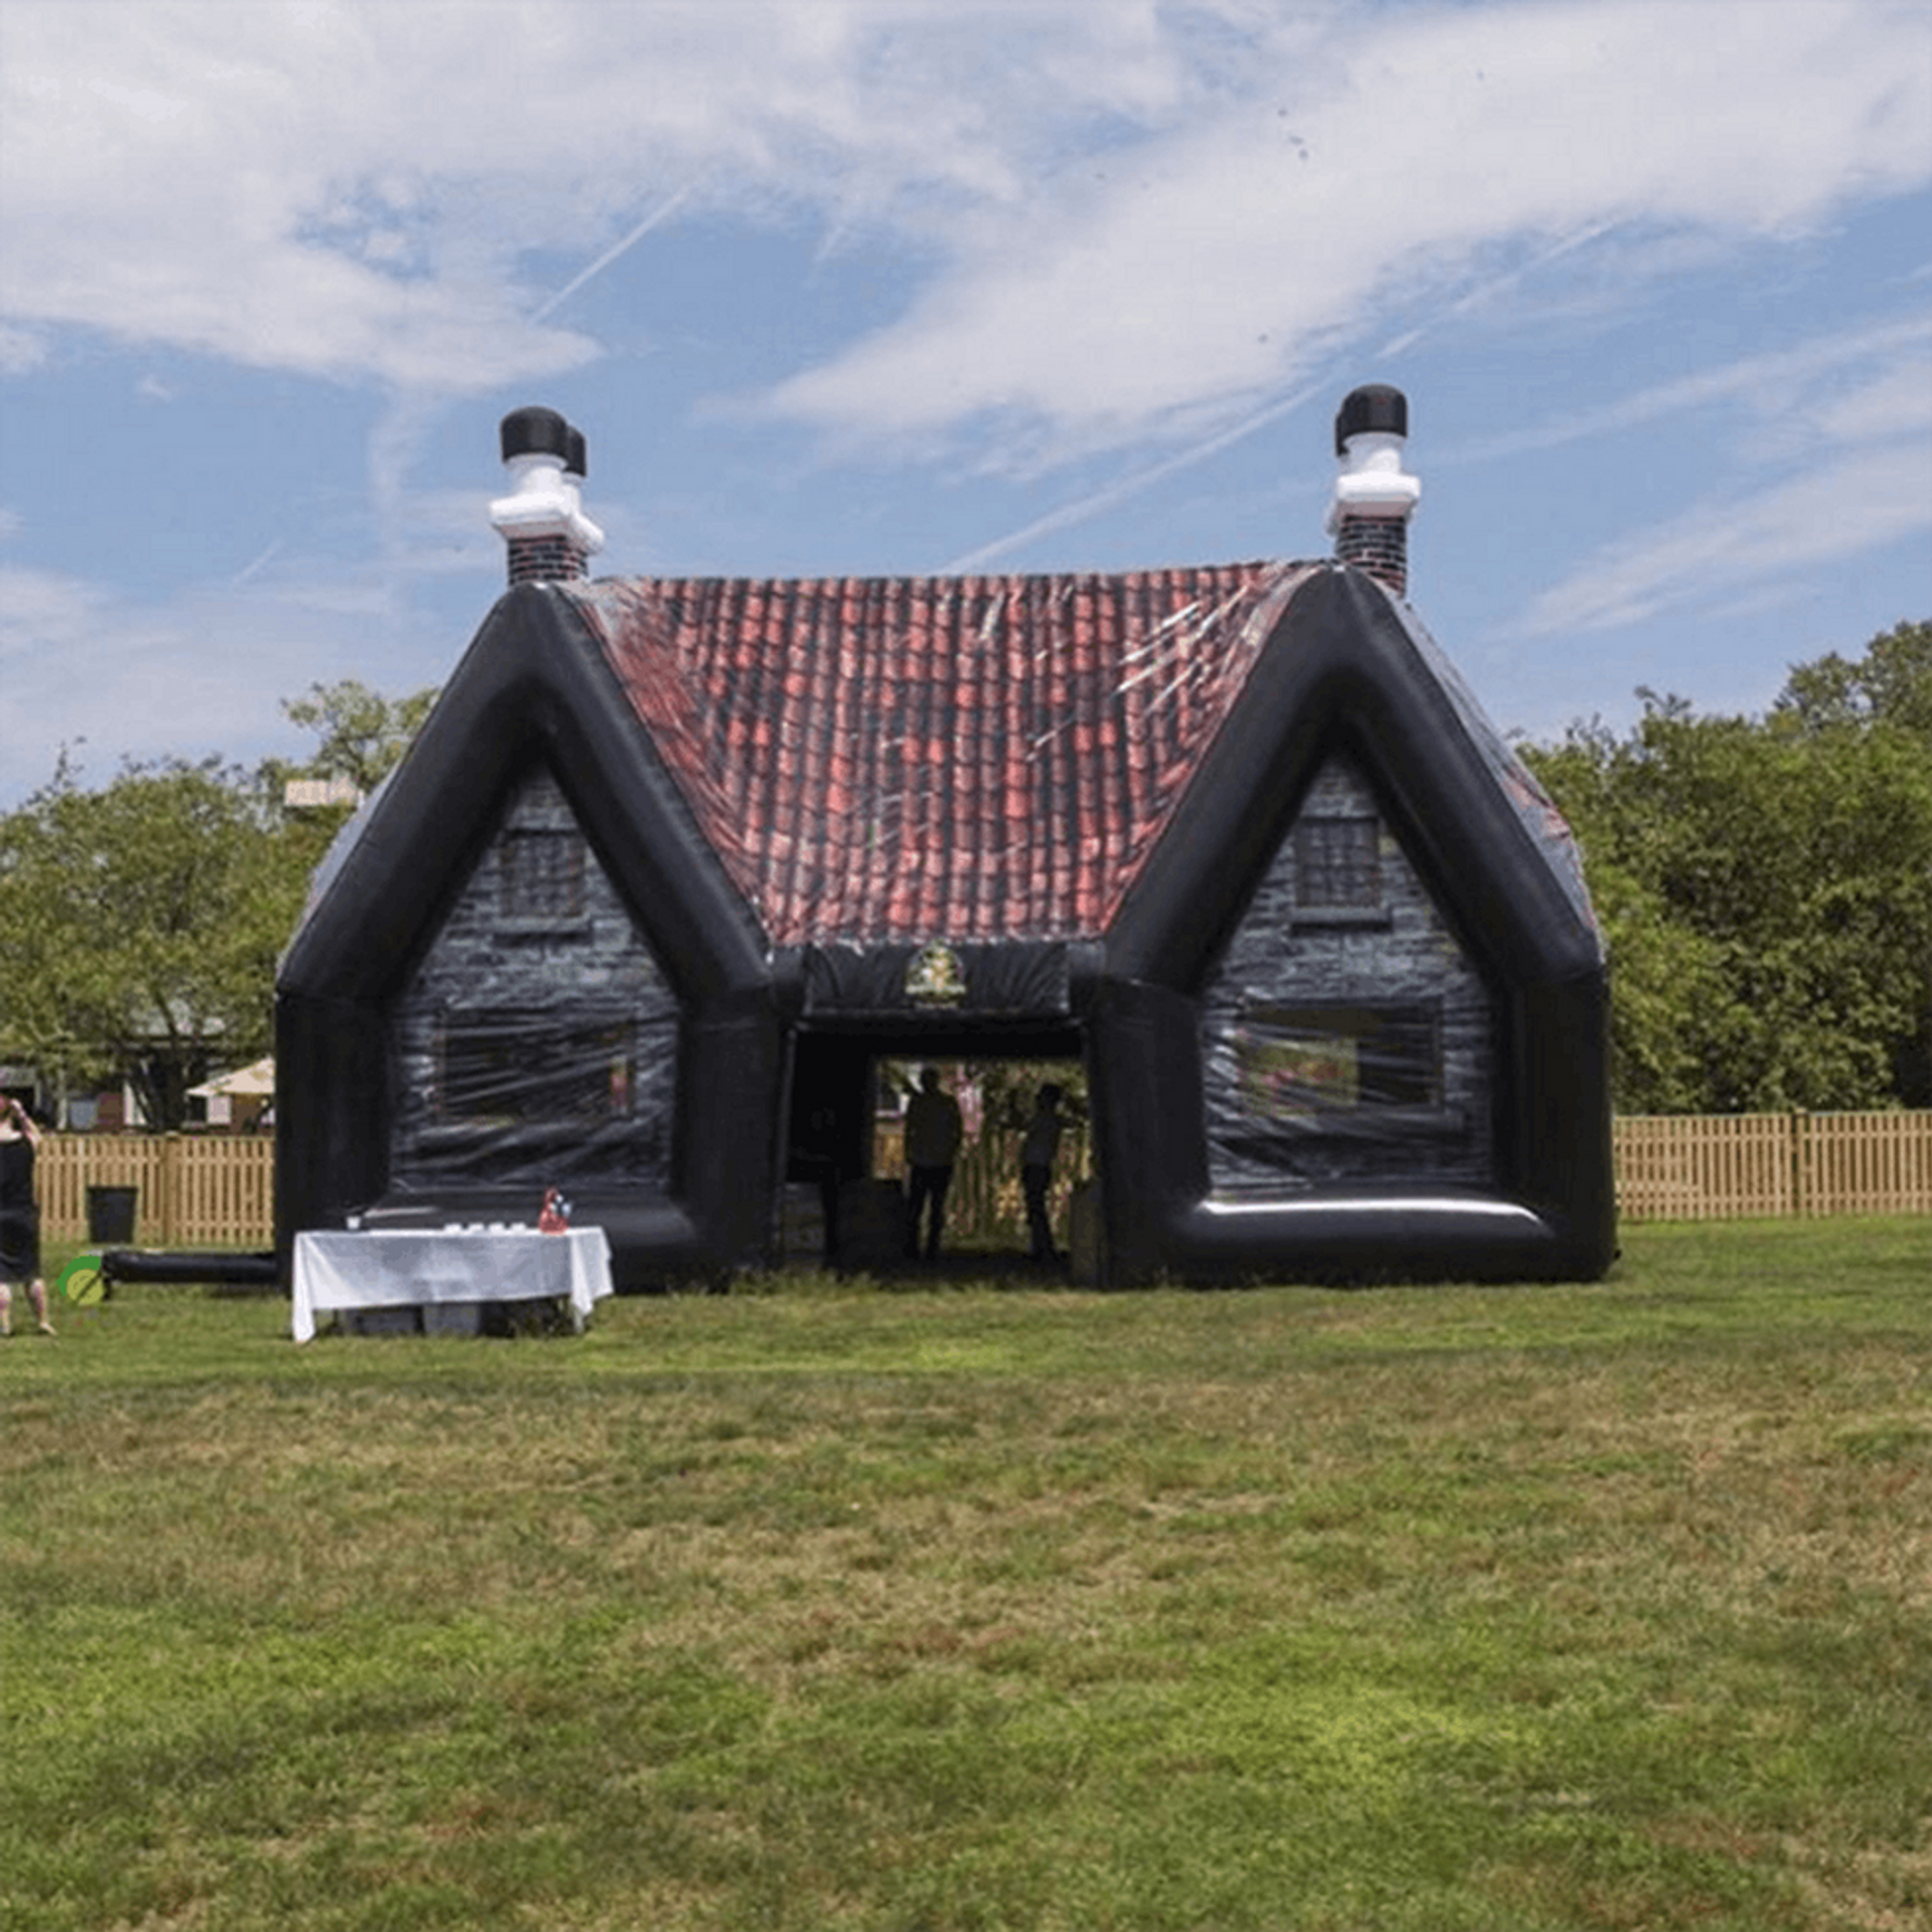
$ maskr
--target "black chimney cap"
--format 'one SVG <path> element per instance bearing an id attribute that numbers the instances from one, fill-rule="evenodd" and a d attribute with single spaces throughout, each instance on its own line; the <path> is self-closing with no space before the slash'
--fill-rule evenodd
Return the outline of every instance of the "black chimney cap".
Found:
<path id="1" fill-rule="evenodd" d="M 1406 399 L 1401 390 L 1386 384 L 1368 384 L 1354 389 L 1345 400 L 1337 415 L 1335 426 L 1335 451 L 1338 456 L 1345 454 L 1348 440 L 1355 435 L 1370 432 L 1388 433 L 1403 437 L 1408 434 Z"/>
<path id="2" fill-rule="evenodd" d="M 554 455 L 568 463 L 570 427 L 564 418 L 554 411 L 538 406 L 528 406 L 512 412 L 501 420 L 500 431 L 501 459 L 506 463 L 519 456 L 543 453 Z"/>
<path id="3" fill-rule="evenodd" d="M 574 425 L 566 425 L 567 447 L 564 465 L 566 474 L 581 479 L 587 478 L 587 443 L 583 433 Z"/>

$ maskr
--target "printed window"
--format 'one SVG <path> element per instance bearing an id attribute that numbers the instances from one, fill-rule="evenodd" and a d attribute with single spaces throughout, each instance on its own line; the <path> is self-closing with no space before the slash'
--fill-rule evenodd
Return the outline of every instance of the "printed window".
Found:
<path id="1" fill-rule="evenodd" d="M 626 1021 L 594 1024 L 573 1023 L 544 1013 L 482 1012 L 445 1019 L 440 1032 L 436 1113 L 444 1123 L 577 1122 L 587 1125 L 630 1115 L 636 1075 L 635 1029 Z"/>
<path id="2" fill-rule="evenodd" d="M 1238 1021 L 1235 1041 L 1243 1101 L 1249 1112 L 1272 1119 L 1309 1121 L 1375 1108 L 1430 1108 L 1438 1104 L 1440 1090 L 1439 1030 L 1435 1009 L 1423 1005 L 1249 1009 Z"/>
<path id="3" fill-rule="evenodd" d="M 1318 909 L 1379 909 L 1382 904 L 1379 825 L 1375 815 L 1305 816 L 1294 825 L 1297 906 Z"/>
<path id="4" fill-rule="evenodd" d="M 585 846 L 581 835 L 569 830 L 517 830 L 506 833 L 498 845 L 498 911 L 503 918 L 521 921 L 574 921 L 583 917 L 585 905 Z"/>

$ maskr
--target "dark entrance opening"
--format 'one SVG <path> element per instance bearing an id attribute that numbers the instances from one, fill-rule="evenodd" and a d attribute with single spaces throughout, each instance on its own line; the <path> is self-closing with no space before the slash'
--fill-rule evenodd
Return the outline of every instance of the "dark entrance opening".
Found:
<path id="1" fill-rule="evenodd" d="M 843 1271 L 933 1278 L 1024 1275 L 1030 1271 L 1018 1193 L 1018 1148 L 1037 1082 L 1054 1078 L 1067 1090 L 1067 1125 L 1056 1170 L 1055 1196 L 1065 1229 L 1076 1187 L 1088 1190 L 1080 1213 L 1098 1232 L 1097 1182 L 1086 1131 L 1087 1054 L 1083 1030 L 1071 1024 L 970 1025 L 941 1020 L 915 1024 L 801 1024 L 788 1038 L 781 1200 L 776 1206 L 776 1257 L 783 1265 L 835 1265 Z M 937 1263 L 911 1255 L 898 1121 L 903 1096 L 927 1065 L 938 1067 L 966 1116 L 967 1134 L 949 1192 L 946 1237 Z"/>

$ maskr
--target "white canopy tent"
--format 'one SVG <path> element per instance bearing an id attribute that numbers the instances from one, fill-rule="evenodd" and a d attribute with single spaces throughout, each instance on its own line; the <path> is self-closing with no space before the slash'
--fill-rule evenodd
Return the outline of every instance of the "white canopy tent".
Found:
<path id="1" fill-rule="evenodd" d="M 207 1101 L 210 1124 L 224 1125 L 235 1121 L 234 1104 L 238 1100 L 247 1103 L 242 1118 L 261 1113 L 272 1103 L 275 1088 L 275 1062 L 271 1055 L 244 1066 L 213 1077 L 188 1090 L 189 1096 Z"/>
<path id="2" fill-rule="evenodd" d="M 188 1090 L 190 1096 L 199 1098 L 271 1097 L 274 1092 L 274 1060 L 270 1055 L 242 1068 L 214 1077 Z"/>

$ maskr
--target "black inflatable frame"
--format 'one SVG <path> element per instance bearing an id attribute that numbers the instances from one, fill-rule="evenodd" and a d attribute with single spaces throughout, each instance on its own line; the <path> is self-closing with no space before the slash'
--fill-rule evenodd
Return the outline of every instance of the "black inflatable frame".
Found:
<path id="1" fill-rule="evenodd" d="M 526 583 L 501 597 L 291 945 L 277 981 L 277 1251 L 285 1270 L 296 1232 L 369 1217 L 474 1219 L 530 1207 L 458 1189 L 432 1203 L 393 1195 L 387 1166 L 392 1101 L 385 1011 L 467 875 L 506 791 L 532 759 L 547 759 L 593 846 L 669 974 L 683 1011 L 673 1179 L 668 1201 L 575 1188 L 577 1217 L 607 1228 L 620 1289 L 730 1272 L 768 1260 L 782 1178 L 789 1048 L 801 1031 L 872 1037 L 900 1052 L 1000 1052 L 1037 1037 L 1082 1040 L 1090 1071 L 1108 1282 L 1297 1279 L 1598 1279 L 1615 1255 L 1605 970 L 1599 934 L 1504 793 L 1493 764 L 1394 599 L 1369 577 L 1337 565 L 1301 582 L 1277 618 L 1241 697 L 1106 932 L 1074 942 L 1017 940 L 975 948 L 975 982 L 999 989 L 965 1012 L 921 1013 L 906 1002 L 907 946 L 772 949 L 707 842 L 566 589 Z M 1198 986 L 1243 910 L 1323 758 L 1341 749 L 1369 773 L 1404 847 L 1495 991 L 1501 1025 L 1493 1092 L 1497 1183 L 1490 1188 L 1361 1186 L 1263 1199 L 1216 1200 L 1208 1183 Z"/>

